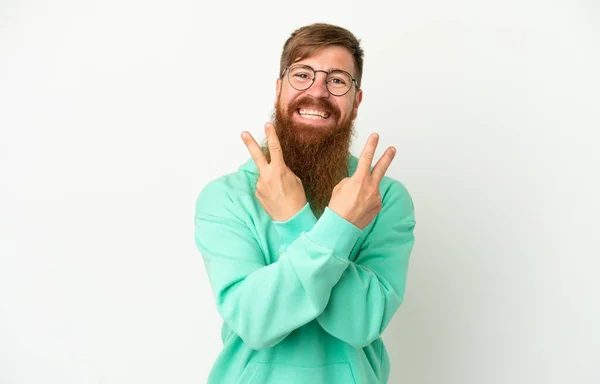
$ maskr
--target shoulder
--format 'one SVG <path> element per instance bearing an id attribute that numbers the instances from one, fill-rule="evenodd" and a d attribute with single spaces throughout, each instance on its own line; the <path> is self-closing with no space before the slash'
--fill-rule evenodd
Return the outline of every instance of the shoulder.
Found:
<path id="1" fill-rule="evenodd" d="M 215 179 L 206 184 L 201 190 L 197 196 L 196 201 L 196 212 L 208 210 L 212 211 L 225 208 L 229 205 L 238 205 L 239 202 L 254 198 L 256 180 L 254 174 L 239 169 L 237 172 L 226 174 Z"/>
<path id="2" fill-rule="evenodd" d="M 403 217 L 411 221 L 414 221 L 414 203 L 411 195 L 406 186 L 398 180 L 385 175 L 380 184 L 380 193 L 382 197 L 382 213 L 398 217 Z"/>
<path id="3" fill-rule="evenodd" d="M 412 198 L 410 193 L 407 188 L 403 183 L 398 180 L 388 176 L 384 176 L 380 184 L 380 192 L 382 196 L 383 201 L 398 200 L 398 199 L 410 201 L 412 205 Z"/>

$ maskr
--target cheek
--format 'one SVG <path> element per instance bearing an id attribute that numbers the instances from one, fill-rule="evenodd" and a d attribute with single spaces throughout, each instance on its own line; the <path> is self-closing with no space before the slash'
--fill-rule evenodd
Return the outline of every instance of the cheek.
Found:
<path id="1" fill-rule="evenodd" d="M 289 101 L 284 98 L 280 98 L 279 103 L 279 110 L 287 114 L 289 107 Z"/>
<path id="2" fill-rule="evenodd" d="M 289 93 L 283 93 L 280 95 L 279 102 L 278 100 L 281 111 L 287 112 L 292 103 L 296 100 L 296 96 Z"/>
<path id="3" fill-rule="evenodd" d="M 354 106 L 352 102 L 347 102 L 342 105 L 344 106 L 340 106 L 340 109 L 345 117 L 353 115 L 353 108 Z"/>

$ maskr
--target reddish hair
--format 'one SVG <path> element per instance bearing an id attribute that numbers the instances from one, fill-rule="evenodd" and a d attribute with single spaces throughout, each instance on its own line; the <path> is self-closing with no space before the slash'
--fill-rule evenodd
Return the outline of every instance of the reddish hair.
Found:
<path id="1" fill-rule="evenodd" d="M 331 45 L 338 45 L 347 49 L 353 55 L 356 74 L 355 74 L 357 85 L 360 89 L 363 67 L 363 59 L 364 53 L 360 45 L 360 41 L 349 31 L 341 27 L 329 24 L 321 23 L 316 23 L 299 28 L 293 32 L 284 44 L 280 62 L 280 74 L 295 61 L 304 59 L 311 56 L 315 51 L 323 47 Z"/>

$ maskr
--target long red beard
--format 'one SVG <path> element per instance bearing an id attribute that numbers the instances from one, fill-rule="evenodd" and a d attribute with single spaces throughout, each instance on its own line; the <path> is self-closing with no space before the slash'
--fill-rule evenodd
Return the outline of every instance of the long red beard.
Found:
<path id="1" fill-rule="evenodd" d="M 329 118 L 338 119 L 339 111 L 323 99 L 314 99 L 312 97 L 299 100 L 292 104 L 287 111 L 283 110 L 279 102 L 273 113 L 273 121 L 281 146 L 285 163 L 302 181 L 308 201 L 315 216 L 320 217 L 329 202 L 333 188 L 344 178 L 348 176 L 348 159 L 350 155 L 349 149 L 354 131 L 353 121 L 350 117 L 345 121 L 338 122 L 333 129 L 328 129 L 295 123 L 292 119 L 293 114 L 300 107 L 321 106 L 332 112 Z M 268 160 L 270 163 L 270 154 L 265 138 L 262 145 Z"/>

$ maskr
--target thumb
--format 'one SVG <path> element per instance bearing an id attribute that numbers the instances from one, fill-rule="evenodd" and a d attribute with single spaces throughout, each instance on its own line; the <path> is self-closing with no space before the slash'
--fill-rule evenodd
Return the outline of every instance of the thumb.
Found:
<path id="1" fill-rule="evenodd" d="M 334 188 L 334 190 L 342 187 L 351 179 L 348 177 L 346 177 L 340 181 Z"/>

